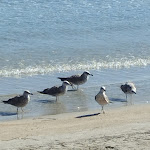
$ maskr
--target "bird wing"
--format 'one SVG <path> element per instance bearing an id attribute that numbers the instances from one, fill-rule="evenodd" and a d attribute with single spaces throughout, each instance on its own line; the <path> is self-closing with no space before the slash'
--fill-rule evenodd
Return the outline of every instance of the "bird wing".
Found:
<path id="1" fill-rule="evenodd" d="M 74 84 L 75 83 L 79 81 L 80 77 L 80 75 L 72 75 L 72 76 L 64 78 L 59 77 L 59 80 L 60 78 L 62 82 L 63 81 L 67 80 L 69 82 Z"/>
<path id="2" fill-rule="evenodd" d="M 43 94 L 48 94 L 54 96 L 55 96 L 61 93 L 62 92 L 61 85 L 60 87 L 54 86 L 53 87 L 45 89 L 43 92 Z"/>
<path id="3" fill-rule="evenodd" d="M 108 97 L 105 93 L 104 96 L 105 102 L 106 100 L 108 104 L 110 102 Z"/>
<path id="4" fill-rule="evenodd" d="M 105 105 L 105 104 L 109 103 L 109 101 L 108 97 L 104 94 L 102 94 L 98 93 L 95 97 L 95 99 L 97 102 L 98 103 L 101 105 Z"/>
<path id="5" fill-rule="evenodd" d="M 104 98 L 102 94 L 98 93 L 95 97 L 95 99 L 101 106 L 101 101 L 105 100 L 104 99 Z"/>
<path id="6" fill-rule="evenodd" d="M 61 92 L 60 89 L 60 87 L 55 86 L 49 89 L 49 94 L 55 96 Z"/>
<path id="7" fill-rule="evenodd" d="M 128 94 L 128 93 L 132 94 L 133 92 L 136 93 L 136 89 L 135 85 L 131 82 L 129 82 L 123 85 L 121 85 L 121 88 L 124 93 Z"/>
<path id="8" fill-rule="evenodd" d="M 121 90 L 125 93 L 126 93 L 131 90 L 131 87 L 129 85 L 125 84 L 126 85 L 121 85 Z"/>
<path id="9" fill-rule="evenodd" d="M 23 96 L 17 96 L 13 98 L 12 98 L 7 101 L 8 104 L 15 105 L 19 103 L 20 103 L 21 99 L 22 101 Z"/>

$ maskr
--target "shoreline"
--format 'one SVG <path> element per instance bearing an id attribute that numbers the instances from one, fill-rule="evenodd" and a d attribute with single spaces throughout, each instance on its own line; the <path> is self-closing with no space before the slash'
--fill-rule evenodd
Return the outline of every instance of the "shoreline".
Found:
<path id="1" fill-rule="evenodd" d="M 62 83 L 57 78 L 57 76 L 63 76 L 67 75 L 76 74 L 71 72 L 66 72 L 56 73 L 51 75 L 35 76 L 23 78 L 16 79 L 10 78 L 4 81 L 2 78 L 1 89 L 1 93 L 4 93 L 0 97 L 0 102 L 7 100 L 12 97 L 22 94 L 24 90 L 28 90 L 34 94 L 31 98 L 31 100 L 27 106 L 23 109 L 28 113 L 23 114 L 25 118 L 28 118 L 49 115 L 63 113 L 67 112 L 68 113 L 76 111 L 82 111 L 100 108 L 99 104 L 94 100 L 95 95 L 99 92 L 100 86 L 105 86 L 107 91 L 105 92 L 110 100 L 115 101 L 108 107 L 119 107 L 124 105 L 125 95 L 120 88 L 121 83 L 125 83 L 130 78 L 136 85 L 138 94 L 134 95 L 133 98 L 136 104 L 150 102 L 149 97 L 149 84 L 150 86 L 149 78 L 147 78 L 149 67 L 146 67 L 147 69 L 140 68 L 136 70 L 135 68 L 125 69 L 113 70 L 109 69 L 105 70 L 89 70 L 95 75 L 87 81 L 89 82 L 82 85 L 77 92 L 68 92 L 64 95 L 60 97 L 60 98 L 57 104 L 54 97 L 47 95 L 41 95 L 35 91 L 41 90 L 56 85 L 61 85 Z M 16 107 L 9 105 L 5 105 L 2 103 L 0 103 L 0 121 L 11 120 L 16 119 L 15 112 L 16 114 Z M 136 78 L 133 81 L 134 74 L 137 74 Z M 16 86 L 16 88 L 13 87 L 14 83 Z M 11 93 L 11 95 L 5 94 L 6 93 Z M 141 79 L 142 74 L 143 78 Z M 80 107 L 80 110 L 77 108 Z M 83 71 L 79 71 L 80 73 Z"/>
<path id="2" fill-rule="evenodd" d="M 149 149 L 150 145 L 150 116 L 149 118 L 150 110 L 150 104 L 146 104 L 144 105 L 135 105 L 118 108 L 114 109 L 106 110 L 106 114 L 102 114 L 89 117 L 76 118 L 77 116 L 81 116 L 89 114 L 98 113 L 98 110 L 91 111 L 79 112 L 60 114 L 20 120 L 12 121 L 6 121 L 0 123 L 0 134 L 1 132 L 0 141 L 0 146 L 3 150 L 8 149 L 15 150 L 20 149 L 24 150 L 33 149 L 43 149 L 41 150 L 50 149 L 124 149 Z"/>

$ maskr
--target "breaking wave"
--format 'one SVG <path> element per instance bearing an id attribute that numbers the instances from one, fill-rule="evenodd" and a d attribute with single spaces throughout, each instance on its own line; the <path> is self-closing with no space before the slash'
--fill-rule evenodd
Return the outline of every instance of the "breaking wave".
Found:
<path id="1" fill-rule="evenodd" d="M 61 64 L 51 64 L 45 65 L 39 66 L 41 65 L 33 66 L 28 66 L 23 68 L 19 68 L 7 69 L 7 68 L 0 70 L 0 76 L 3 77 L 16 77 L 25 76 L 42 75 L 49 74 L 55 72 L 73 71 L 76 70 L 93 70 L 110 69 L 117 69 L 135 67 L 141 67 L 146 66 L 150 64 L 150 59 L 147 59 L 135 58 L 133 59 L 123 59 L 111 61 L 107 62 L 108 61 L 95 61 L 95 60 L 87 62 L 79 63 L 80 62 L 75 63 Z"/>

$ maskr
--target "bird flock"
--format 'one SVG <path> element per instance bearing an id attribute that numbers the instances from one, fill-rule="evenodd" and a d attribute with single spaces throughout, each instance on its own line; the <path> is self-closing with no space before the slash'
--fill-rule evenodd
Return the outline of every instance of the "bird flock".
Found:
<path id="1" fill-rule="evenodd" d="M 58 100 L 59 96 L 64 95 L 68 89 L 68 86 L 72 86 L 73 91 L 74 90 L 78 90 L 79 89 L 79 85 L 81 85 L 83 84 L 88 80 L 89 76 L 93 76 L 89 71 L 85 71 L 80 75 L 73 75 L 69 77 L 57 77 L 62 81 L 62 85 L 60 86 L 54 86 L 50 88 L 47 88 L 42 91 L 36 91 L 41 94 L 45 94 L 49 95 L 54 96 L 56 97 L 56 101 Z M 29 91 L 27 90 L 25 91 L 24 91 L 23 95 L 13 97 L 6 101 L 3 101 L 4 104 L 9 104 L 17 107 L 17 113 L 18 115 L 18 110 L 20 107 L 23 113 L 23 107 L 27 105 L 30 100 L 30 95 L 34 95 Z M 95 97 L 95 101 L 100 105 L 101 105 L 102 110 L 102 113 L 105 113 L 104 108 L 104 106 L 110 103 L 110 101 L 106 94 L 106 89 L 103 85 L 101 88 L 100 86 L 100 90 L 98 93 Z M 136 89 L 135 85 L 131 82 L 126 82 L 126 83 L 120 86 L 121 90 L 125 93 L 126 97 L 126 101 L 128 101 L 127 99 L 127 95 L 130 94 L 136 94 Z M 76 85 L 77 87 L 74 86 Z"/>

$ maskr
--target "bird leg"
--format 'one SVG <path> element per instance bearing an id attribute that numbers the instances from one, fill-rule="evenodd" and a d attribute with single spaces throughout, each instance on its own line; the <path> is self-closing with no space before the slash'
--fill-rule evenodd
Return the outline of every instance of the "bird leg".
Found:
<path id="1" fill-rule="evenodd" d="M 131 105 L 133 105 L 132 93 L 131 96 Z"/>
<path id="2" fill-rule="evenodd" d="M 100 110 L 104 113 L 102 114 L 105 114 L 104 110 L 104 106 L 102 106 L 102 110 Z"/>
<path id="3" fill-rule="evenodd" d="M 56 103 L 58 99 L 58 96 L 56 96 Z"/>
<path id="4" fill-rule="evenodd" d="M 75 84 L 71 84 L 73 90 L 77 90 L 77 88 L 73 85 Z"/>
<path id="5" fill-rule="evenodd" d="M 24 111 L 22 107 L 21 106 L 22 114 Z"/>
<path id="6" fill-rule="evenodd" d="M 17 109 L 17 121 L 19 119 L 18 112 L 18 106 Z"/>
<path id="7" fill-rule="evenodd" d="M 21 106 L 22 114 L 21 119 L 23 119 L 24 113 L 24 111 L 22 107 Z"/>
<path id="8" fill-rule="evenodd" d="M 126 105 L 128 105 L 127 94 L 126 92 L 125 96 L 126 94 Z"/>
<path id="9" fill-rule="evenodd" d="M 72 89 L 75 89 L 75 86 L 72 84 L 71 83 Z"/>

